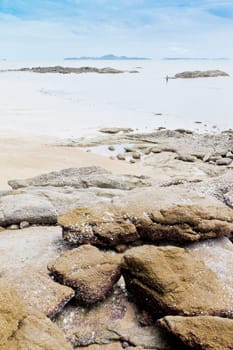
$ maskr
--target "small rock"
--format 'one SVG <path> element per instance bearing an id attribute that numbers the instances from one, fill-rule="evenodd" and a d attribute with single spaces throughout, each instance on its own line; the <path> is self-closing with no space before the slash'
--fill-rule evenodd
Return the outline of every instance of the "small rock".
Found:
<path id="1" fill-rule="evenodd" d="M 111 128 L 103 128 L 99 130 L 99 132 L 104 133 L 112 134 L 116 134 L 121 132 L 126 133 L 127 133 L 135 131 L 131 128 L 123 128 L 113 127 Z"/>
<path id="2" fill-rule="evenodd" d="M 8 229 L 11 230 L 18 230 L 19 229 L 19 225 L 13 224 L 9 226 Z"/>
<path id="3" fill-rule="evenodd" d="M 112 145 L 111 144 L 108 148 L 108 150 L 113 151 L 115 151 L 115 147 Z"/>
<path id="4" fill-rule="evenodd" d="M 162 151 L 160 148 L 154 147 L 152 149 L 151 147 L 151 152 L 154 153 L 161 153 Z"/>
<path id="5" fill-rule="evenodd" d="M 180 160 L 186 162 L 195 162 L 196 158 L 194 156 L 188 155 L 179 155 L 175 157 L 175 159 Z"/>
<path id="6" fill-rule="evenodd" d="M 225 158 L 228 158 L 233 159 L 233 153 L 230 151 L 228 151 L 225 156 L 227 157 Z"/>
<path id="7" fill-rule="evenodd" d="M 130 159 L 130 163 L 135 164 L 136 162 L 136 160 L 134 159 Z"/>
<path id="8" fill-rule="evenodd" d="M 124 147 L 125 152 L 128 153 L 134 152 L 134 148 L 133 148 L 129 146 L 125 146 L 127 147 Z"/>
<path id="9" fill-rule="evenodd" d="M 22 221 L 19 226 L 21 228 L 19 229 L 24 229 L 30 226 L 30 223 L 26 221 Z"/>
<path id="10" fill-rule="evenodd" d="M 232 159 L 230 158 L 220 158 L 222 159 L 218 159 L 216 162 L 216 165 L 223 166 L 227 166 L 231 164 L 232 163 Z"/>
<path id="11" fill-rule="evenodd" d="M 141 159 L 141 157 L 140 153 L 139 153 L 136 152 L 132 154 L 133 159 L 138 159 L 136 160 Z"/>
<path id="12" fill-rule="evenodd" d="M 117 157 L 118 160 L 126 160 L 126 159 L 125 155 L 121 154 L 118 154 Z"/>
<path id="13" fill-rule="evenodd" d="M 179 128 L 177 129 L 175 129 L 175 131 L 180 133 L 183 134 L 193 134 L 193 131 L 185 129 Z"/>
<path id="14" fill-rule="evenodd" d="M 128 248 L 128 246 L 123 244 L 120 244 L 116 246 L 115 249 L 118 253 L 124 253 Z"/>

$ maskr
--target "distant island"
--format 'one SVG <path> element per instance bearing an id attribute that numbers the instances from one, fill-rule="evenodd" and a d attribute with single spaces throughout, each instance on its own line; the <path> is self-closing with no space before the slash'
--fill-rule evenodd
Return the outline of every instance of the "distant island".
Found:
<path id="1" fill-rule="evenodd" d="M 77 57 L 67 57 L 63 59 L 65 60 L 150 60 L 150 58 L 142 57 L 134 57 L 120 56 L 116 56 L 112 54 L 107 54 L 109 55 L 106 55 L 98 57 L 91 57 L 87 56 Z"/>
<path id="2" fill-rule="evenodd" d="M 172 60 L 228 60 L 228 58 L 221 57 L 217 58 L 213 58 L 201 57 L 194 57 L 196 58 L 192 57 L 165 57 L 161 59 L 164 60 L 169 60 L 167 61 Z"/>

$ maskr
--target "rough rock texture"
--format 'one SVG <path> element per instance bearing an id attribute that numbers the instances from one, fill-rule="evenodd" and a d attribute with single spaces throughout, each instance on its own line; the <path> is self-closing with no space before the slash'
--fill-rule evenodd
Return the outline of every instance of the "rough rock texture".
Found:
<path id="1" fill-rule="evenodd" d="M 61 229 L 58 227 L 31 227 L 23 230 L 6 230 L 0 234 L 0 277 L 3 277 L 17 292 L 19 296 L 25 303 L 25 305 L 29 311 L 38 310 L 48 316 L 52 316 L 61 310 L 62 307 L 71 299 L 74 294 L 72 289 L 56 283 L 48 276 L 47 265 L 49 261 L 56 259 L 65 248 L 61 238 Z"/>
<path id="2" fill-rule="evenodd" d="M 208 247 L 204 249 L 201 254 L 194 250 L 172 247 L 157 247 L 144 245 L 146 246 L 134 248 L 126 253 L 123 259 L 122 270 L 128 289 L 135 294 L 138 300 L 147 305 L 155 316 L 161 315 L 184 315 L 188 316 L 197 315 L 215 315 L 233 317 L 233 292 L 233 284 L 226 283 L 227 275 L 231 271 L 225 263 L 220 271 L 210 267 L 205 263 L 205 255 L 208 251 Z M 205 242 L 196 244 L 200 247 L 205 247 Z M 218 252 L 215 251 L 215 259 L 218 260 Z M 223 270 L 225 276 L 221 276 Z M 232 261 L 232 250 L 231 253 L 230 251 Z"/>
<path id="3" fill-rule="evenodd" d="M 165 337 L 158 327 L 151 325 L 141 326 L 139 322 L 140 314 L 136 307 L 133 303 L 128 301 L 127 296 L 122 287 L 116 286 L 112 294 L 103 302 L 89 309 L 85 309 L 69 304 L 57 317 L 55 321 L 58 326 L 64 331 L 66 338 L 74 347 L 85 346 L 92 344 L 100 344 L 94 345 L 89 349 L 102 349 L 101 346 L 105 349 L 116 349 L 111 345 L 107 346 L 103 344 L 119 341 L 126 342 L 130 345 L 159 350 L 167 350 L 171 349 L 169 337 Z"/>
<path id="4" fill-rule="evenodd" d="M 217 317 L 211 317 L 207 316 L 195 317 L 168 316 L 158 321 L 159 325 L 170 333 L 174 335 L 182 341 L 186 345 L 191 349 L 210 350 L 228 350 L 233 348 L 233 320 Z"/>
<path id="5" fill-rule="evenodd" d="M 101 246 L 114 246 L 121 244 L 133 242 L 139 238 L 135 227 L 129 220 L 125 220 L 123 216 L 119 215 L 113 208 L 106 206 L 99 206 L 94 210 L 87 208 L 76 209 L 70 212 L 59 215 L 58 223 L 63 227 L 63 238 L 69 242 L 77 245 L 88 243 Z"/>
<path id="6" fill-rule="evenodd" d="M 158 242 L 160 241 L 177 242 L 182 243 L 229 235 L 233 232 L 233 210 L 215 199 L 181 187 L 175 187 L 171 188 L 167 188 L 151 187 L 150 189 L 134 190 L 127 196 L 117 199 L 113 199 L 113 204 L 102 205 L 94 210 L 86 208 L 78 209 L 59 216 L 58 221 L 63 228 L 63 235 L 64 239 L 72 243 L 79 244 L 88 243 L 106 246 L 114 246 L 118 244 L 128 244 L 133 242 L 140 238 L 146 241 Z"/>
<path id="7" fill-rule="evenodd" d="M 8 225 L 21 223 L 22 221 L 26 221 L 32 224 L 53 224 L 57 222 L 57 213 L 55 209 L 48 200 L 47 200 L 41 196 L 36 196 L 32 194 L 18 194 L 17 197 L 13 195 L 7 195 L 0 198 L 0 225 L 3 226 L 8 226 Z"/>
<path id="8" fill-rule="evenodd" d="M 56 280 L 63 284 L 74 288 L 76 292 L 76 299 L 80 302 L 86 304 L 91 304 L 104 299 L 113 286 L 120 277 L 120 263 L 121 255 L 107 252 L 105 253 L 94 247 L 89 245 L 86 245 L 63 253 L 54 263 L 49 265 L 49 270 Z"/>
<path id="9" fill-rule="evenodd" d="M 196 78 L 213 77 L 219 77 L 224 76 L 222 77 L 227 77 L 230 75 L 220 70 L 209 70 L 207 71 L 188 71 L 180 73 L 177 73 L 175 76 L 175 78 Z"/>
<path id="10" fill-rule="evenodd" d="M 24 180 L 12 180 L 8 182 L 13 189 L 17 189 L 26 187 L 31 186 L 51 186 L 60 187 L 69 186 L 75 188 L 85 188 L 94 187 L 126 190 L 130 190 L 136 187 L 150 186 L 151 184 L 149 180 L 142 176 L 119 175 L 115 175 L 100 167 L 90 166 L 92 167 L 75 168 L 65 169 L 57 172 L 53 172 L 46 174 L 41 175 L 36 177 Z"/>
<path id="11" fill-rule="evenodd" d="M 24 303 L 27 308 L 30 312 L 37 310 L 41 312 L 45 315 L 51 318 L 61 311 L 66 304 L 74 297 L 74 291 L 70 288 L 59 284 L 54 282 L 46 273 L 36 272 L 28 267 L 24 269 L 15 270 L 13 274 L 5 274 L 5 278 L 12 287 L 14 287 L 18 295 Z"/>
<path id="12" fill-rule="evenodd" d="M 187 184 L 186 186 L 193 189 L 198 192 L 207 194 L 215 197 L 224 203 L 230 206 L 231 207 L 233 207 L 233 200 L 232 196 L 233 188 L 233 171 L 229 171 L 224 174 L 220 176 L 199 183 Z"/>
<path id="13" fill-rule="evenodd" d="M 18 297 L 14 290 L 2 281 L 0 283 L 0 346 L 1 350 L 21 350 L 25 349 L 36 350 L 55 350 L 59 349 L 64 350 L 71 350 L 71 347 L 65 341 L 62 333 L 51 321 L 41 314 L 37 313 L 29 315 L 21 301 Z"/>
<path id="14" fill-rule="evenodd" d="M 112 127 L 110 128 L 102 128 L 98 131 L 100 132 L 110 134 L 116 134 L 121 132 L 126 133 L 132 132 L 135 131 L 131 128 L 126 128 L 116 127 Z"/>
<path id="15" fill-rule="evenodd" d="M 104 68 L 88 67 L 78 67 L 80 68 L 74 67 L 70 67 L 55 66 L 51 67 L 42 67 L 22 68 L 14 70 L 7 70 L 10 71 L 20 71 L 24 72 L 43 73 L 52 73 L 69 74 L 74 73 L 72 74 L 91 73 L 109 74 L 118 73 L 124 73 L 124 71 L 116 69 L 109 67 Z"/>

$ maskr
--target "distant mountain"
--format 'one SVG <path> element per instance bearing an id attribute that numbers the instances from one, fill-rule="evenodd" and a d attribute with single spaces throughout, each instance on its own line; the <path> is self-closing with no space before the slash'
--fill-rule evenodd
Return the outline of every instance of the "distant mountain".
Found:
<path id="1" fill-rule="evenodd" d="M 77 57 L 69 57 L 63 59 L 65 60 L 150 60 L 150 58 L 140 57 L 134 57 L 120 56 L 116 56 L 112 54 L 107 54 L 109 55 L 106 55 L 98 57 L 91 57 L 87 56 Z"/>

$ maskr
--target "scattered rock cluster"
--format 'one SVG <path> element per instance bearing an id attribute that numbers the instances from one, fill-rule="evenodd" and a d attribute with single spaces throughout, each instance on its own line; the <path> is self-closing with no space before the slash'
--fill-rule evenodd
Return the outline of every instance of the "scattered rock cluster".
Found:
<path id="1" fill-rule="evenodd" d="M 7 70 L 10 71 L 17 71 L 26 72 L 41 73 L 45 74 L 46 73 L 52 73 L 69 74 L 74 73 L 72 74 L 90 73 L 111 74 L 115 74 L 124 73 L 124 71 L 116 69 L 109 67 L 104 68 L 88 67 L 78 67 L 80 68 L 73 67 L 69 67 L 56 66 L 52 67 L 42 67 L 22 68 L 14 70 Z"/>
<path id="2" fill-rule="evenodd" d="M 198 78 L 215 77 L 229 77 L 229 73 L 228 75 L 226 72 L 219 70 L 210 70 L 206 71 L 187 71 L 180 73 L 178 73 L 174 76 L 175 80 L 177 78 Z"/>

